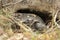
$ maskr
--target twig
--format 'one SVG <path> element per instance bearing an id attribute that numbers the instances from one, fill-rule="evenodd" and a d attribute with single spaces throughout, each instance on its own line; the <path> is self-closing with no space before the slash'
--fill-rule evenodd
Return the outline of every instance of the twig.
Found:
<path id="1" fill-rule="evenodd" d="M 23 29 L 28 32 L 30 32 L 34 35 L 36 35 L 32 30 L 31 28 L 21 22 L 18 22 L 14 19 L 13 18 L 11 15 L 10 18 L 12 20 L 17 24 Z"/>
<path id="2" fill-rule="evenodd" d="M 56 13 L 53 13 L 52 17 L 53 15 L 52 23 L 52 27 L 46 32 L 44 33 L 48 33 L 56 29 L 58 28 L 56 27 L 59 27 L 57 23 L 56 22 L 57 13 L 60 11 L 58 9 Z M 53 27 L 53 25 L 54 25 L 54 26 Z M 55 27 L 55 28 L 54 29 L 54 27 Z"/>
<path id="3" fill-rule="evenodd" d="M 4 6 L 13 5 L 18 3 L 22 1 L 20 0 L 14 3 L 12 2 L 2 5 L 4 8 Z"/>

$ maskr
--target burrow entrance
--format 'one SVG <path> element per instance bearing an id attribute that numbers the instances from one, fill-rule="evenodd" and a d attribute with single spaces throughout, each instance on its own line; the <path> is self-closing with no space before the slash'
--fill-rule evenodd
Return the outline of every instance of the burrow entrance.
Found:
<path id="1" fill-rule="evenodd" d="M 41 17 L 41 18 L 44 22 L 46 25 L 50 22 L 48 21 L 52 19 L 52 16 L 49 15 L 52 14 L 46 11 L 43 11 L 43 12 L 33 9 L 26 8 L 24 9 L 20 9 L 15 12 L 15 13 L 19 14 L 17 13 L 23 13 L 21 14 L 25 13 L 23 14 L 27 13 L 26 14 L 32 13 L 30 14 L 34 14 L 40 17 Z M 20 29 L 18 25 L 16 24 L 15 24 L 12 26 L 10 27 L 13 27 L 12 30 L 13 28 L 18 29 L 19 28 Z M 16 26 L 14 26 L 14 25 L 15 25 Z"/>
<path id="2" fill-rule="evenodd" d="M 27 13 L 28 14 L 29 13 L 34 14 L 42 18 L 43 21 L 47 24 L 49 21 L 50 20 L 52 19 L 52 16 L 49 15 L 52 14 L 46 11 L 41 12 L 37 10 L 26 8 L 24 9 L 20 9 L 15 12 L 16 13 Z"/>

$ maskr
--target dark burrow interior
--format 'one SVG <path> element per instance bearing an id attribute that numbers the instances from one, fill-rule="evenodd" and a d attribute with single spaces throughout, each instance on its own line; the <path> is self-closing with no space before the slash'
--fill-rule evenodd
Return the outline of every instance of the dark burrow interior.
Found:
<path id="1" fill-rule="evenodd" d="M 26 8 L 24 9 L 20 9 L 15 12 L 16 13 L 27 13 L 28 14 L 29 13 L 34 14 L 42 18 L 43 21 L 47 24 L 49 21 L 50 20 L 52 19 L 52 16 L 49 15 L 52 14 L 46 11 L 41 12 L 37 10 L 33 9 Z"/>

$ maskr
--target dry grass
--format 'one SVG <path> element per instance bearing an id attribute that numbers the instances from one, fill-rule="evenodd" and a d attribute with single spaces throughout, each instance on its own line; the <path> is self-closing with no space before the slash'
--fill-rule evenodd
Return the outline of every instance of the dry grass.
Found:
<path id="1" fill-rule="evenodd" d="M 7 10 L 6 9 L 2 9 L 1 11 L 0 9 L 0 27 L 2 27 L 5 33 L 8 33 L 6 35 L 9 37 L 3 37 L 7 39 L 6 40 L 13 36 L 13 34 L 15 34 L 12 30 L 11 28 L 11 24 L 15 22 L 16 23 L 22 28 L 23 31 L 22 35 L 23 33 L 24 37 L 26 37 L 30 40 L 60 40 L 60 29 L 56 28 L 58 27 L 58 24 L 56 22 L 57 12 L 59 11 L 55 12 L 57 11 L 53 11 L 52 16 L 53 14 L 52 24 L 50 29 L 43 34 L 37 34 L 32 31 L 31 28 L 30 28 L 26 25 L 19 21 L 17 21 L 14 19 L 13 18 L 12 13 L 11 13 Z M 1 37 L 1 36 L 0 35 L 0 37 Z M 4 40 L 5 40 L 5 39 L 4 38 Z"/>

